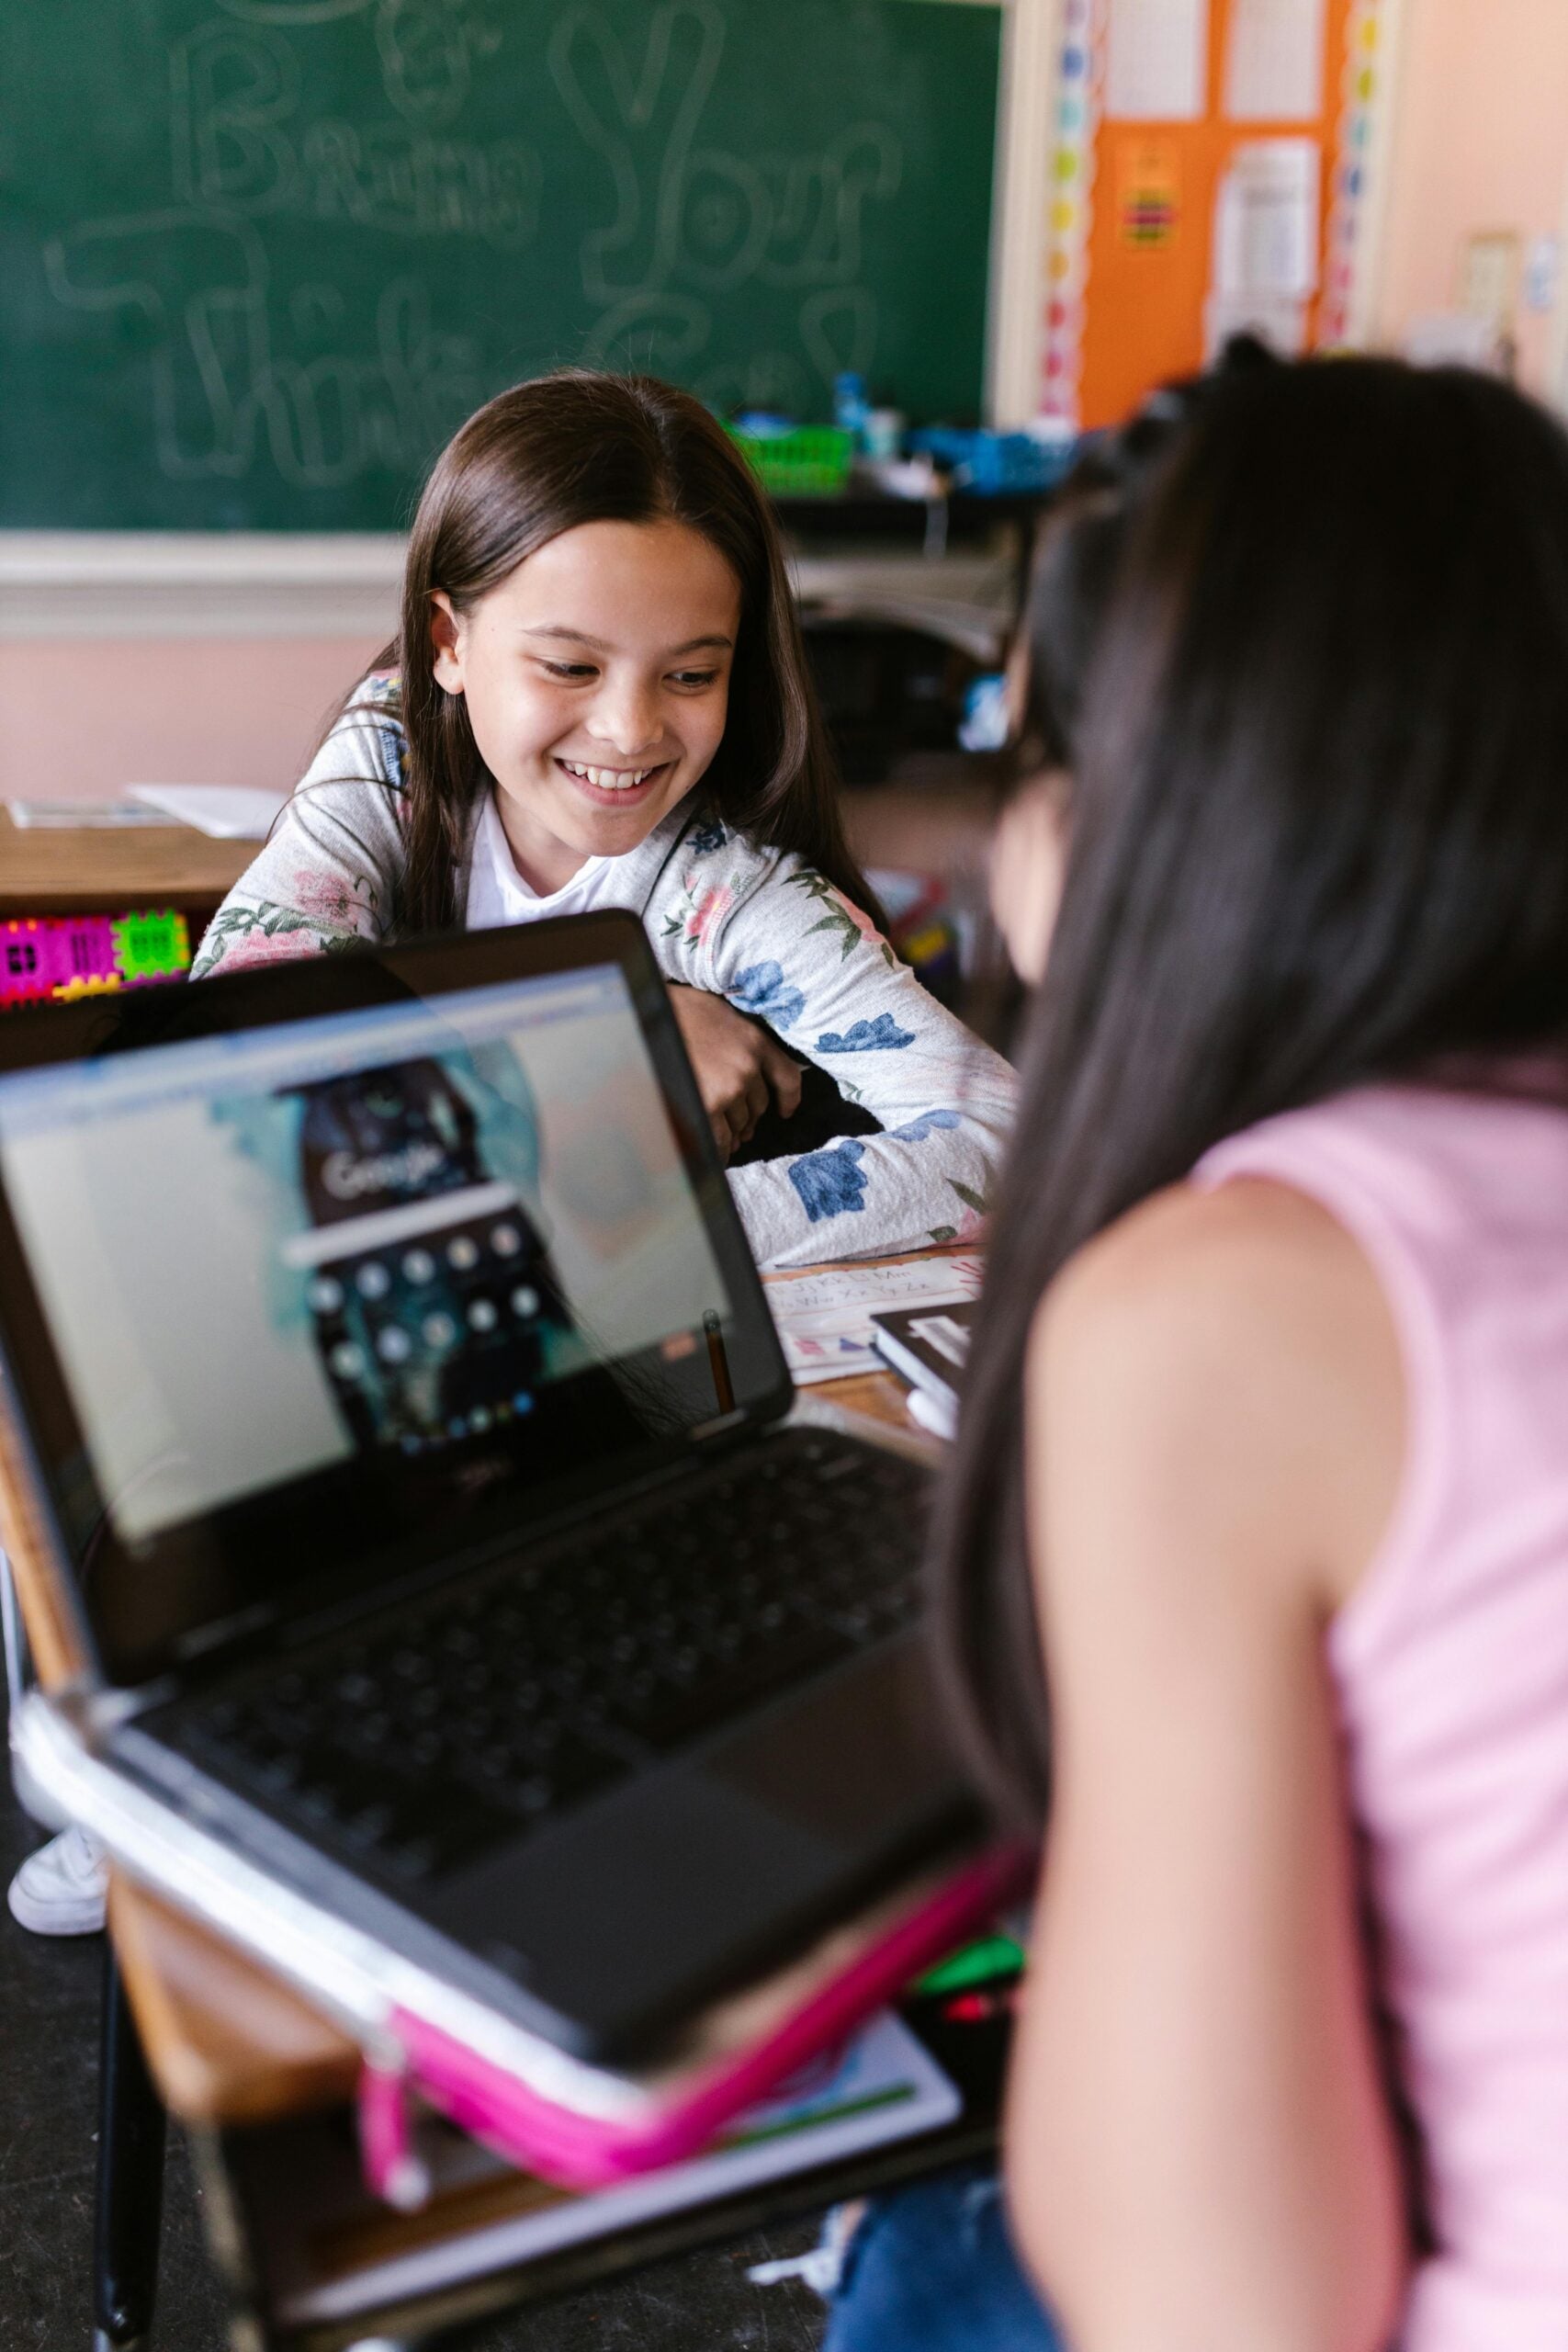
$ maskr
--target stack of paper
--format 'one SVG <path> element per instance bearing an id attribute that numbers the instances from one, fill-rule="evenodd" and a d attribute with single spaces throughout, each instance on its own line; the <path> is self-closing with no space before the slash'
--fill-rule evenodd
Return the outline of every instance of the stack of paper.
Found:
<path id="1" fill-rule="evenodd" d="M 164 824 L 167 820 L 155 809 L 127 801 L 97 802 L 11 799 L 6 802 L 13 825 L 21 830 L 89 830 L 150 827 Z"/>
<path id="2" fill-rule="evenodd" d="M 777 1274 L 764 1278 L 768 1298 L 790 1373 L 797 1386 L 885 1368 L 872 1343 L 872 1314 L 893 1306 L 953 1304 L 977 1296 L 983 1282 L 983 1259 L 970 1251 L 896 1263 L 826 1268 L 795 1275 Z"/>
<path id="3" fill-rule="evenodd" d="M 142 784 L 128 787 L 130 799 L 215 838 L 265 840 L 286 802 L 287 795 L 266 789 L 231 786 Z"/>

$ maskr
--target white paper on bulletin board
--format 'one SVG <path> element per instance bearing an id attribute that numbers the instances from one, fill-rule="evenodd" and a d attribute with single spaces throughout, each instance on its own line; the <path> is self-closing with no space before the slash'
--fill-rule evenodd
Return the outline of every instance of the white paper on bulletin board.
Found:
<path id="1" fill-rule="evenodd" d="M 1317 121 L 1324 109 L 1325 0 L 1233 0 L 1225 65 L 1224 113 L 1233 121 Z"/>
<path id="2" fill-rule="evenodd" d="M 1198 120 L 1204 115 L 1207 82 L 1209 0 L 1111 0 L 1107 37 L 1104 110 L 1107 120 Z"/>
<path id="3" fill-rule="evenodd" d="M 1212 364 L 1233 336 L 1245 334 L 1263 343 L 1282 358 L 1301 357 L 1306 350 L 1307 304 L 1283 297 L 1250 294 L 1230 295 L 1211 291 L 1204 311 L 1204 364 Z"/>
<path id="4" fill-rule="evenodd" d="M 1320 156 L 1317 142 L 1309 137 L 1248 141 L 1235 147 L 1217 194 L 1211 292 L 1221 297 L 1300 302 L 1315 291 L 1318 271 Z"/>

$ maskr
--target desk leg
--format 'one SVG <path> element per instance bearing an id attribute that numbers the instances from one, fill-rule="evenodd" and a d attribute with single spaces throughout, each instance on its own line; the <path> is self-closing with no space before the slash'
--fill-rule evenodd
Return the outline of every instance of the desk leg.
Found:
<path id="1" fill-rule="evenodd" d="M 162 2209 L 166 2116 L 147 2068 L 111 1943 L 106 1937 L 100 2068 L 100 2104 L 94 2259 L 94 2352 L 138 2352 L 147 2340 L 154 2298 Z"/>

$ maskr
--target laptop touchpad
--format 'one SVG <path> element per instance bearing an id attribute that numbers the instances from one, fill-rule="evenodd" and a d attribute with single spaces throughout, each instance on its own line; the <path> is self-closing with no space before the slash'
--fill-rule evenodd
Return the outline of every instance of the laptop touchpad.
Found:
<path id="1" fill-rule="evenodd" d="M 902 1843 L 933 1811 L 960 1800 L 964 1787 L 942 1726 L 941 1708 L 920 1635 L 908 1633 L 831 1679 L 809 1688 L 789 1705 L 738 1731 L 706 1763 L 708 1772 L 764 1803 L 773 1814 L 831 1843 L 848 1856 L 873 1856 Z"/>
<path id="2" fill-rule="evenodd" d="M 739 1728 L 697 1760 L 633 1781 L 563 1825 L 444 1887 L 430 1906 L 436 1924 L 501 1967 L 525 1993 L 581 2030 L 580 2045 L 607 2051 L 643 2033 L 728 1979 L 769 1960 L 794 1929 L 831 1905 L 835 1894 L 954 1825 L 965 1800 L 964 1785 L 939 1731 L 934 1697 L 919 1644 L 908 1636 Z"/>

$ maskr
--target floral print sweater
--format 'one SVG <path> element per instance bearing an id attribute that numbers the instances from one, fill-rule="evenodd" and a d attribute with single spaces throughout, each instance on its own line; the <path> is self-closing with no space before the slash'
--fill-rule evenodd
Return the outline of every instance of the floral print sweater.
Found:
<path id="1" fill-rule="evenodd" d="M 777 1268 L 915 1249 L 976 1234 L 1011 1120 L 1016 1089 L 1011 1069 L 931 997 L 863 914 L 795 854 L 756 846 L 688 799 L 617 865 L 614 902 L 640 915 L 666 978 L 716 993 L 768 1024 L 792 1051 L 826 1068 L 843 1094 L 865 1106 L 884 1132 L 840 1139 L 806 1154 L 732 1170 L 729 1182 L 758 1263 Z M 193 978 L 395 934 L 403 854 L 400 813 L 405 749 L 393 682 L 372 679 L 343 715 L 297 789 L 275 831 L 209 925 L 193 965 Z M 467 903 L 468 868 L 458 876 L 458 905 Z"/>

